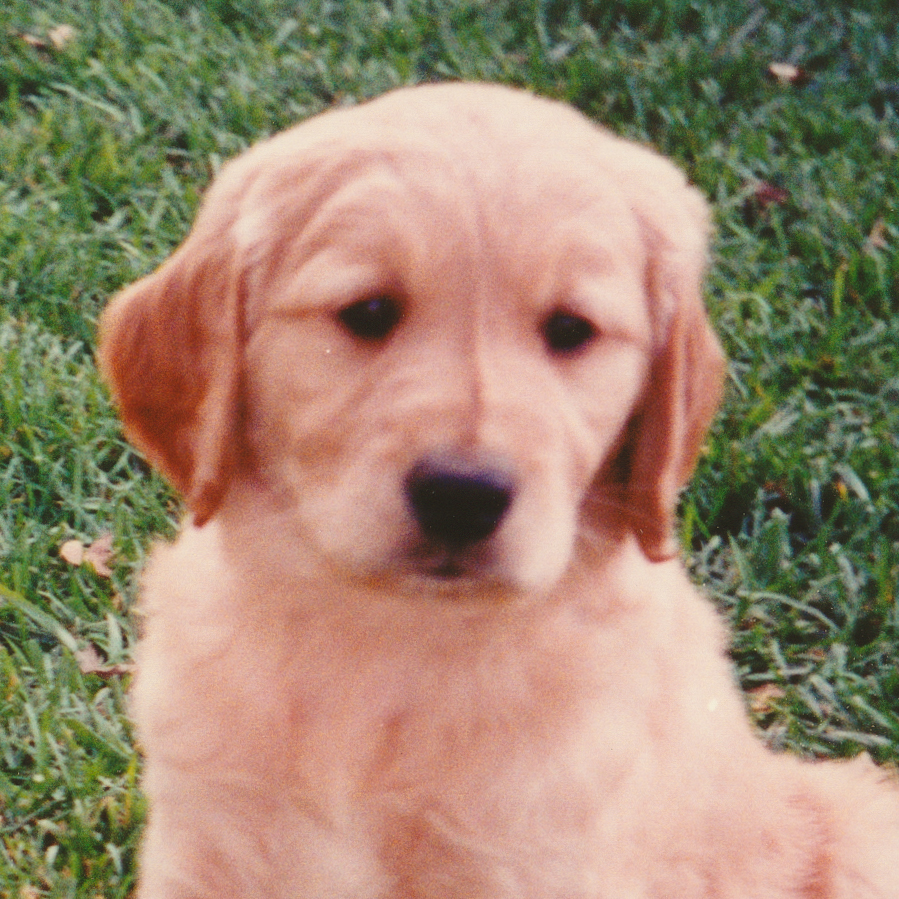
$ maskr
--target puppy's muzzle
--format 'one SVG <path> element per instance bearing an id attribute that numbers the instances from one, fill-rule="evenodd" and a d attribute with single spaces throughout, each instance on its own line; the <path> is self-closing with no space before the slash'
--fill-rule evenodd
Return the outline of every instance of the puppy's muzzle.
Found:
<path id="1" fill-rule="evenodd" d="M 510 475 L 498 469 L 458 463 L 425 461 L 415 465 L 406 479 L 406 496 L 415 519 L 422 532 L 428 539 L 452 549 L 460 549 L 485 540 L 496 531 L 509 508 L 514 496 L 514 484 Z"/>

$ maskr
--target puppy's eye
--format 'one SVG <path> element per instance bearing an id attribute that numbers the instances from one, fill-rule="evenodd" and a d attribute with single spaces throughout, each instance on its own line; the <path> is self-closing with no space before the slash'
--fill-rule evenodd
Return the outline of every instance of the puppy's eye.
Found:
<path id="1" fill-rule="evenodd" d="M 397 301 L 388 296 L 380 296 L 358 301 L 342 309 L 338 314 L 338 318 L 345 329 L 355 336 L 366 341 L 377 342 L 387 338 L 402 318 L 402 309 Z"/>
<path id="2" fill-rule="evenodd" d="M 555 311 L 543 322 L 542 331 L 543 337 L 547 347 L 551 352 L 558 354 L 566 354 L 575 352 L 594 340 L 597 335 L 597 330 L 593 323 L 579 315 L 563 311 Z"/>

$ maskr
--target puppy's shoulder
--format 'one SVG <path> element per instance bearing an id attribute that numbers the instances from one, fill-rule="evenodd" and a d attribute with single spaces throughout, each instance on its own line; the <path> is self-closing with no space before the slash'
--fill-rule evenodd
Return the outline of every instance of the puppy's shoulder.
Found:
<path id="1" fill-rule="evenodd" d="M 678 557 L 665 561 L 649 560 L 634 540 L 626 540 L 604 563 L 594 565 L 588 576 L 592 583 L 592 589 L 603 604 L 624 614 L 652 620 L 664 630 L 680 630 L 684 628 L 697 633 L 698 639 L 714 646 L 721 645 L 725 638 L 723 623 L 710 600 L 691 578 L 682 560 Z"/>
<path id="2" fill-rule="evenodd" d="M 142 576 L 141 613 L 146 616 L 161 616 L 172 610 L 192 607 L 199 613 L 206 611 L 199 607 L 212 603 L 234 590 L 234 573 L 223 550 L 219 529 L 214 521 L 198 529 L 188 520 L 173 543 L 158 543 L 153 549 Z"/>

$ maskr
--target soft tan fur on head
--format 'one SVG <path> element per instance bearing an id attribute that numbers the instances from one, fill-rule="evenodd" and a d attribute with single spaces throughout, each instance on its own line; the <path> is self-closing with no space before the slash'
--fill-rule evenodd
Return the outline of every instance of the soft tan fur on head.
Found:
<path id="1" fill-rule="evenodd" d="M 209 192 L 195 226 L 181 248 L 155 272 L 120 293 L 102 320 L 100 365 L 118 401 L 128 435 L 183 494 L 198 524 L 215 514 L 243 452 L 242 389 L 244 342 L 261 308 L 258 296 L 252 311 L 245 309 L 247 280 L 270 283 L 286 247 L 302 235 L 321 197 L 328 198 L 336 183 L 351 179 L 368 131 L 376 142 L 391 131 L 439 124 L 439 107 L 428 108 L 429 92 L 453 100 L 453 86 L 398 93 L 353 110 L 327 114 L 278 137 L 227 166 Z M 607 460 L 606 477 L 597 479 L 597 492 L 610 495 L 650 558 L 663 559 L 675 552 L 672 536 L 677 495 L 692 471 L 703 436 L 721 395 L 722 355 L 706 319 L 701 297 L 707 233 L 706 204 L 667 161 L 590 125 L 568 109 L 546 101 L 493 88 L 480 88 L 485 110 L 501 110 L 514 130 L 524 115 L 521 143 L 528 141 L 527 113 L 569 126 L 574 147 L 583 144 L 583 176 L 614 184 L 627 199 L 643 233 L 646 298 L 654 332 L 651 368 L 642 399 L 617 460 Z M 460 129 L 471 108 L 467 98 L 460 108 Z"/>

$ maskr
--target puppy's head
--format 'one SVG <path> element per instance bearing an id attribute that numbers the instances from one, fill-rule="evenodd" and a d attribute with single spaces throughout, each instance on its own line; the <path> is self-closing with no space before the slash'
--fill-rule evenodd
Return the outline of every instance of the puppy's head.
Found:
<path id="1" fill-rule="evenodd" d="M 676 496 L 688 477 L 720 392 L 722 358 L 700 302 L 707 226 L 705 204 L 671 165 L 649 151 L 619 140 L 562 105 L 496 86 L 446 85 L 401 90 L 356 108 L 326 113 L 259 145 L 225 167 L 210 189 L 190 236 L 164 265 L 117 296 L 102 321 L 100 360 L 132 439 L 184 495 L 198 525 L 241 502 L 267 509 L 312 557 L 360 578 L 408 579 L 458 589 L 463 581 L 543 589 L 560 577 L 586 538 L 633 533 L 651 559 L 670 556 Z"/>

